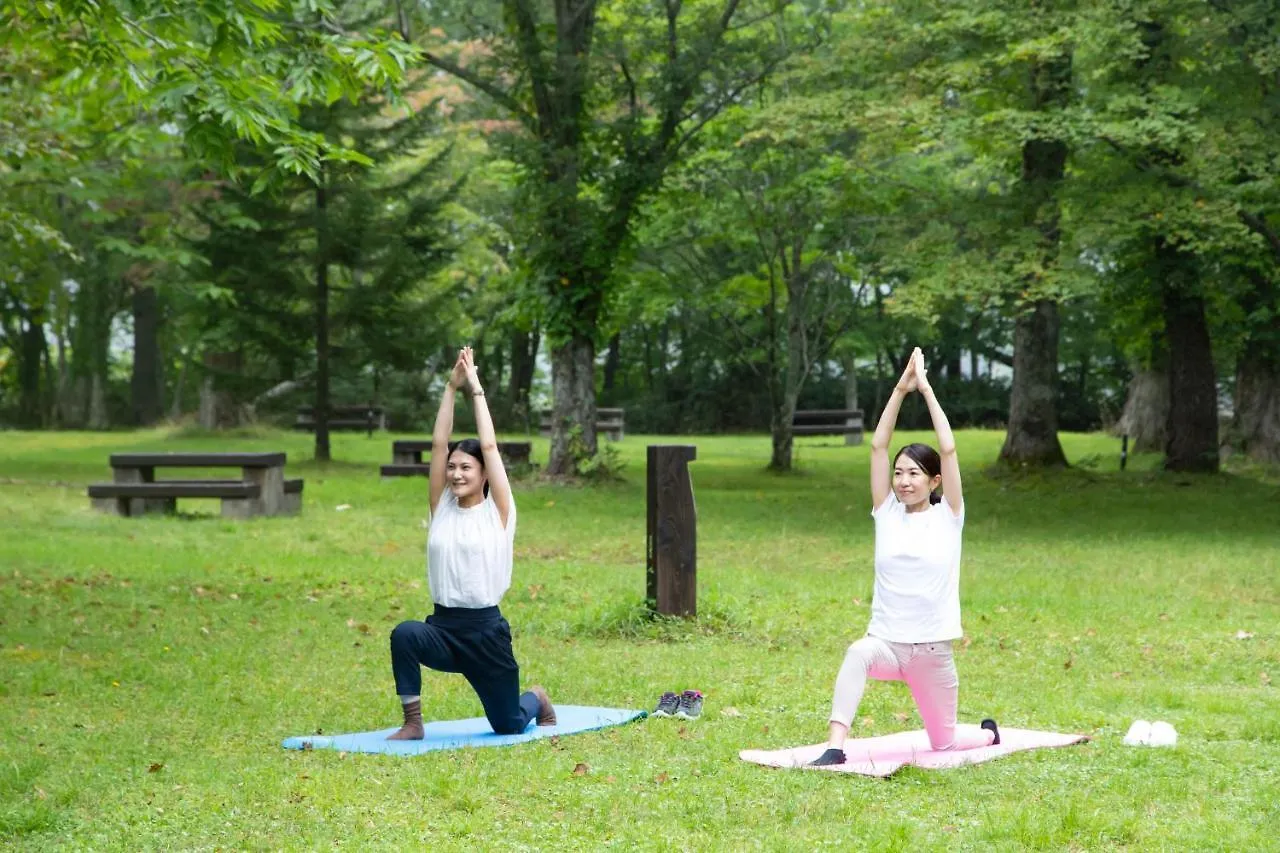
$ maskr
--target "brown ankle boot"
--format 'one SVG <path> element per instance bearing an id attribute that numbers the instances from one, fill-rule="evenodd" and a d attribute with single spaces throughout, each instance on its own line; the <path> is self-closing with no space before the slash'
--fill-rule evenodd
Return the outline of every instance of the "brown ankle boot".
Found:
<path id="1" fill-rule="evenodd" d="M 529 692 L 535 695 L 539 703 L 539 707 L 536 720 L 538 726 L 553 726 L 557 724 L 557 719 L 554 707 L 545 688 L 539 685 L 529 687 Z"/>
<path id="2" fill-rule="evenodd" d="M 388 736 L 386 740 L 422 740 L 424 736 L 424 730 L 421 709 L 421 700 L 417 700 L 403 704 L 404 721 L 402 727 L 396 732 Z"/>

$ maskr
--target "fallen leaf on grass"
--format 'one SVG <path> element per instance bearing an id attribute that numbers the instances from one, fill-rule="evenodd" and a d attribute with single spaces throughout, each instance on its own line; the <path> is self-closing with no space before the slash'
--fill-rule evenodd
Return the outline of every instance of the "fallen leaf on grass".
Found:
<path id="1" fill-rule="evenodd" d="M 894 712 L 893 716 L 897 721 L 902 722 L 907 722 L 910 718 L 910 714 L 903 712 Z"/>
<path id="2" fill-rule="evenodd" d="M 157 762 L 151 764 L 148 769 L 148 773 L 155 773 L 160 771 L 165 766 L 163 763 Z"/>
<path id="3" fill-rule="evenodd" d="M 861 718 L 860 725 L 865 728 L 874 726 L 875 722 L 874 718 L 869 716 Z"/>
<path id="4" fill-rule="evenodd" d="M 42 788 L 36 787 L 35 792 L 37 798 L 43 800 L 47 798 L 47 794 Z"/>
<path id="5" fill-rule="evenodd" d="M 540 584 L 536 584 L 532 585 L 529 585 L 527 589 L 530 600 L 536 599 L 541 591 L 543 590 L 544 586 Z"/>
<path id="6" fill-rule="evenodd" d="M 735 707 L 730 706 L 721 710 L 721 715 L 728 717 L 740 717 L 744 715 Z"/>
<path id="7" fill-rule="evenodd" d="M 581 777 L 587 775 L 590 769 L 586 763 L 578 762 L 575 765 L 572 771 L 572 775 Z"/>
<path id="8" fill-rule="evenodd" d="M 670 775 L 665 771 L 661 773 L 654 777 L 654 782 L 657 784 L 664 784 L 670 781 Z"/>
<path id="9" fill-rule="evenodd" d="M 1070 670 L 1073 665 L 1073 658 L 1068 658 L 1063 664 L 1064 670 Z"/>
<path id="10" fill-rule="evenodd" d="M 1267 672 L 1260 672 L 1260 679 L 1263 685 L 1268 685 L 1271 683 L 1271 679 Z"/>
<path id="11" fill-rule="evenodd" d="M 606 782 L 611 784 L 616 782 L 616 776 L 612 775 L 606 776 Z"/>
<path id="12" fill-rule="evenodd" d="M 1253 632 L 1243 631 L 1245 630 L 1239 630 L 1236 635 L 1236 639 L 1241 640 L 1245 640 L 1253 638 L 1254 636 Z"/>

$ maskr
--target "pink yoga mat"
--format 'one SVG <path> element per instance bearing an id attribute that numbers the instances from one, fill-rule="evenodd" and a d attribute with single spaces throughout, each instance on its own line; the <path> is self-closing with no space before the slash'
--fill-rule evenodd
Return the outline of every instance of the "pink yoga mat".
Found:
<path id="1" fill-rule="evenodd" d="M 847 759 L 845 764 L 812 768 L 805 766 L 826 751 L 826 743 L 780 750 L 742 750 L 738 755 L 745 761 L 771 767 L 784 768 L 799 768 L 886 777 L 909 765 L 930 769 L 941 769 L 979 763 L 1018 751 L 1071 745 L 1087 741 L 1088 736 L 1000 727 L 1001 744 L 962 751 L 936 751 L 931 749 L 926 732 L 921 730 L 847 741 L 844 748 Z M 978 726 L 960 725 L 957 729 L 977 730 Z"/>

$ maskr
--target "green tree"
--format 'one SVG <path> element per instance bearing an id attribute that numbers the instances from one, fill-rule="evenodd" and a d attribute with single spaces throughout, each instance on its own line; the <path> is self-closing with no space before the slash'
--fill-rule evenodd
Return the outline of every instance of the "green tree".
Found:
<path id="1" fill-rule="evenodd" d="M 428 49 L 427 61 L 478 88 L 520 125 L 511 156 L 523 167 L 525 223 L 521 244 L 530 277 L 545 296 L 541 323 L 551 345 L 554 410 L 549 473 L 564 474 L 574 467 L 567 443 L 571 427 L 581 427 L 587 454 L 595 453 L 595 354 L 615 287 L 615 268 L 629 240 L 636 211 L 704 123 L 769 72 L 782 53 L 775 26 L 781 4 L 738 0 L 648 3 L 564 0 L 548 10 L 529 0 L 506 0 L 475 12 L 486 49 L 466 60 Z"/>

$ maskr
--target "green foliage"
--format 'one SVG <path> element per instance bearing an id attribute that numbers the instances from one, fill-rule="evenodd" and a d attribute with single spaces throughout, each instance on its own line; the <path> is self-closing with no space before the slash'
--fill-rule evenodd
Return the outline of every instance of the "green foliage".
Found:
<path id="1" fill-rule="evenodd" d="M 570 429 L 568 440 L 569 456 L 576 474 L 589 482 L 606 482 L 620 480 L 625 465 L 616 447 L 610 442 L 598 442 L 596 453 L 592 454 L 584 441 L 582 427 L 575 425 Z"/>

